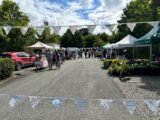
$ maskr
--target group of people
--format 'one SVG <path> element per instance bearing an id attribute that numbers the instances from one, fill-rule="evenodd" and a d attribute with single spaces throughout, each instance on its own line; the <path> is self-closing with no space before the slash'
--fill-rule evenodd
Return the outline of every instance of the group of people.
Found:
<path id="1" fill-rule="evenodd" d="M 36 54 L 36 60 L 35 65 L 37 69 L 42 68 L 47 68 L 48 66 L 49 70 L 52 70 L 54 64 L 56 67 L 56 68 L 60 68 L 62 63 L 63 63 L 65 54 L 64 52 L 59 50 L 60 51 L 54 50 L 56 51 L 53 51 L 49 49 L 46 50 L 46 51 L 42 53 L 42 51 L 38 51 Z"/>
<path id="2" fill-rule="evenodd" d="M 117 55 L 117 51 L 114 49 L 107 49 L 109 50 L 104 49 L 103 52 L 103 58 L 112 59 L 116 59 L 117 57 L 121 57 Z M 126 59 L 127 55 L 127 49 L 124 49 L 122 52 L 123 56 L 122 54 L 122 59 Z"/>
<path id="3" fill-rule="evenodd" d="M 84 49 L 84 52 L 85 58 L 94 58 L 96 55 L 96 49 Z"/>
<path id="4" fill-rule="evenodd" d="M 35 65 L 37 69 L 44 68 L 49 68 L 49 70 L 52 70 L 53 66 L 57 67 L 55 68 L 60 68 L 63 63 L 65 60 L 69 60 L 80 59 L 84 57 L 85 58 L 94 58 L 96 53 L 96 49 L 90 48 L 83 49 L 85 48 L 77 50 L 72 51 L 65 49 L 67 50 L 53 50 L 47 49 L 43 52 L 40 50 L 36 51 L 36 60 Z"/>
<path id="5" fill-rule="evenodd" d="M 84 58 L 94 58 L 96 55 L 96 49 L 92 48 L 82 48 L 76 51 L 69 51 L 67 50 L 65 51 L 66 59 L 74 59 L 79 58 L 77 59 Z"/>
<path id="6" fill-rule="evenodd" d="M 104 49 L 103 52 L 103 58 L 111 59 L 115 59 L 116 57 L 116 51 L 114 50 L 107 49 L 109 50 Z"/>

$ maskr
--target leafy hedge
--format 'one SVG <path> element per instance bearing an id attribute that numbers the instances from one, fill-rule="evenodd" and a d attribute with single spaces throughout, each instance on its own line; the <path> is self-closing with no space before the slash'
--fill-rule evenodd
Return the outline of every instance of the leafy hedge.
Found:
<path id="1" fill-rule="evenodd" d="M 7 58 L 0 58 L 0 79 L 4 79 L 10 76 L 14 70 L 15 68 L 14 64 L 11 59 Z"/>

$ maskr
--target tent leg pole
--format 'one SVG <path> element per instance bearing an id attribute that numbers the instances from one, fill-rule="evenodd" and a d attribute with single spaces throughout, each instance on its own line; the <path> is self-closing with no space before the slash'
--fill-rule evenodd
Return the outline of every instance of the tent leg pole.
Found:
<path id="1" fill-rule="evenodd" d="M 134 55 L 135 53 L 134 49 L 135 50 L 133 46 L 133 59 L 134 61 L 135 57 Z"/>
<path id="2" fill-rule="evenodd" d="M 152 65 L 152 43 L 150 46 L 150 62 Z"/>

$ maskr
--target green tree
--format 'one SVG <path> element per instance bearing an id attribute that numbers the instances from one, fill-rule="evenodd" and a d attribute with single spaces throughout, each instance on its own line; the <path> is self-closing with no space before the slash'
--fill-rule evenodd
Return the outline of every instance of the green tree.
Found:
<path id="1" fill-rule="evenodd" d="M 84 47 L 84 42 L 81 34 L 80 31 L 76 31 L 74 35 L 74 46 L 80 48 Z"/>
<path id="2" fill-rule="evenodd" d="M 151 4 L 152 0 L 135 0 L 131 2 L 130 2 L 123 11 L 123 13 L 120 20 L 119 19 L 118 23 L 122 23 L 137 22 L 142 22 L 151 21 L 153 20 L 152 13 Z M 138 38 L 142 37 L 144 35 L 150 31 L 152 27 L 150 26 L 152 25 L 146 24 L 137 24 L 133 32 L 131 32 L 129 28 L 128 29 L 127 25 L 119 25 L 118 28 L 119 29 L 117 33 L 113 33 L 111 37 L 110 36 L 109 40 L 111 43 L 116 42 L 120 40 L 126 36 L 126 35 L 130 34 Z"/>
<path id="3" fill-rule="evenodd" d="M 33 43 L 34 42 L 31 42 L 35 40 L 33 36 L 34 36 L 34 32 L 35 33 L 33 29 L 28 31 L 26 36 L 25 34 L 25 36 L 21 34 L 20 28 L 15 28 L 15 27 L 10 31 L 9 35 L 6 35 L 1 29 L 0 39 L 1 37 L 0 42 L 1 43 L 0 45 L 2 52 L 5 51 L 18 51 L 23 50 L 25 46 L 31 44 L 29 43 Z M 1 5 L 0 6 L 0 25 L 3 26 L 9 25 L 12 26 L 27 26 L 29 22 L 29 19 L 27 15 L 20 11 L 20 9 L 18 5 L 14 2 L 10 0 L 3 0 Z M 5 44 L 5 47 L 1 46 Z"/>
<path id="4" fill-rule="evenodd" d="M 70 30 L 69 29 L 65 32 L 67 33 L 63 33 L 65 34 L 61 37 L 61 46 L 64 47 L 75 47 L 73 42 L 74 40 L 74 36 Z"/>
<path id="5" fill-rule="evenodd" d="M 20 9 L 18 5 L 14 2 L 10 0 L 3 0 L 1 5 L 0 6 L 0 25 L 2 26 L 6 25 L 15 26 L 23 26 L 28 25 L 29 21 L 29 19 L 27 15 L 20 11 Z"/>
<path id="6" fill-rule="evenodd" d="M 152 15 L 153 21 L 156 21 L 160 19 L 160 1 L 158 0 L 152 0 L 151 7 L 152 11 Z"/>
<path id="7" fill-rule="evenodd" d="M 107 43 L 108 41 L 109 35 L 108 35 L 105 33 L 100 33 L 102 34 L 97 34 L 97 37 L 101 39 L 102 41 Z"/>
<path id="8" fill-rule="evenodd" d="M 91 35 L 87 35 L 84 39 L 85 47 L 94 47 L 94 43 L 96 39 L 96 36 L 89 34 Z"/>
<path id="9" fill-rule="evenodd" d="M 51 34 L 50 37 L 50 41 L 48 42 L 53 43 L 61 44 L 60 43 L 61 37 L 60 36 L 55 34 Z"/>
<path id="10" fill-rule="evenodd" d="M 101 38 L 97 37 L 96 38 L 94 42 L 93 47 L 101 47 L 105 45 L 105 43 Z"/>
<path id="11" fill-rule="evenodd" d="M 38 40 L 44 43 L 50 43 L 52 41 L 50 40 L 51 36 L 50 31 L 51 31 L 49 27 L 49 23 L 46 21 L 44 21 L 44 24 L 45 28 L 42 34 L 43 35 L 39 35 L 38 34 L 39 38 Z"/>

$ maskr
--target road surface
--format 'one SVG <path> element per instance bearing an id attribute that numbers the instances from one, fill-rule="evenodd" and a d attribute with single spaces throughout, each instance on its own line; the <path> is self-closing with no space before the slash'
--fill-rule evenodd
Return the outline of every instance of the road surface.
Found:
<path id="1" fill-rule="evenodd" d="M 36 71 L 36 72 L 32 70 L 26 75 L 10 82 L 0 85 L 0 119 L 3 120 L 140 120 L 136 112 L 135 115 L 130 115 L 123 105 L 122 101 L 125 97 L 118 87 L 113 81 L 112 78 L 107 75 L 106 71 L 102 70 L 102 66 L 101 62 L 97 59 L 83 59 L 79 60 L 74 60 L 65 62 L 61 69 L 49 71 L 50 70 Z M 113 103 L 109 111 L 105 111 L 100 105 L 99 99 L 112 99 Z M 14 108 L 10 108 L 8 104 L 9 100 L 9 96 L 13 96 L 16 95 L 21 95 L 21 98 Z M 35 109 L 32 109 L 31 104 L 28 96 L 40 96 L 39 98 L 41 101 Z M 77 108 L 74 101 L 80 98 L 83 98 L 85 102 L 84 108 L 81 112 Z M 56 109 L 52 106 L 51 102 L 53 99 L 52 98 L 58 98 L 62 99 L 62 104 Z"/>

